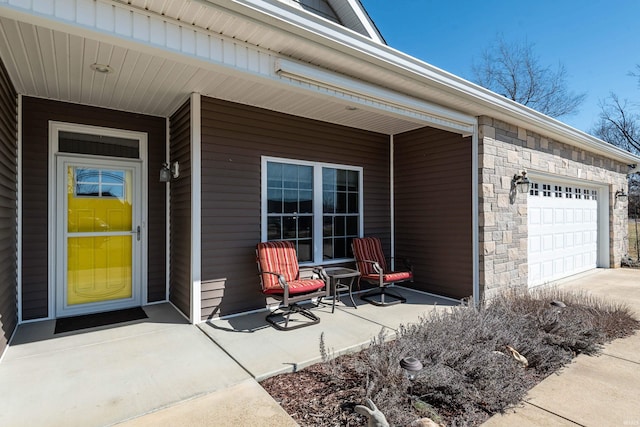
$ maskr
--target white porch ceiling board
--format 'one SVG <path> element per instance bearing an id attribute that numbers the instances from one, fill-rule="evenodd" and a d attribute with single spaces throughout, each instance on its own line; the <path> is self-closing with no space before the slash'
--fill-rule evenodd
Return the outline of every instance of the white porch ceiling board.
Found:
<path id="1" fill-rule="evenodd" d="M 68 51 L 69 56 L 67 57 L 69 70 L 68 80 L 69 88 L 69 97 L 60 99 L 64 100 L 73 101 L 77 102 L 81 97 L 81 91 L 82 87 L 81 83 L 83 76 L 83 60 L 85 40 L 79 37 L 70 35 L 68 39 L 69 46 Z"/>
<path id="2" fill-rule="evenodd" d="M 158 115 L 160 111 L 165 109 L 167 99 L 178 93 L 180 93 L 186 82 L 188 82 L 196 72 L 196 68 L 177 63 L 172 63 L 163 68 L 163 72 L 159 74 L 155 84 L 165 90 L 154 90 L 151 96 L 146 97 L 138 110 L 145 111 L 153 111 Z"/>
<path id="3" fill-rule="evenodd" d="M 114 90 L 112 100 L 112 105 L 125 105 L 126 99 L 136 92 L 138 86 L 144 77 L 153 56 L 130 50 L 127 50 L 122 66 L 117 72 L 117 83 Z"/>
<path id="4" fill-rule="evenodd" d="M 57 87 L 57 94 L 60 99 L 70 99 L 72 86 L 70 78 L 71 70 L 69 58 L 71 56 L 69 35 L 58 32 L 49 32 L 53 41 L 52 46 L 52 54 L 54 55 L 54 59 L 53 63 L 56 71 Z"/>
<path id="5" fill-rule="evenodd" d="M 90 103 L 92 96 L 93 98 L 94 82 L 95 77 L 93 72 L 89 76 L 87 71 L 90 64 L 95 63 L 96 61 L 97 53 L 99 42 L 91 39 L 84 39 L 82 55 L 80 58 L 76 57 L 75 62 L 81 65 L 81 76 L 79 82 L 81 89 L 81 96 L 79 102 L 82 103 Z M 87 70 L 84 70 L 86 66 Z"/>
<path id="6" fill-rule="evenodd" d="M 41 64 L 54 64 L 49 70 L 42 70 L 46 92 L 48 97 L 60 97 L 60 83 L 58 65 L 56 59 L 56 50 L 53 35 L 51 31 L 47 31 L 39 27 L 35 27 L 35 34 L 38 39 L 37 43 L 40 47 L 40 53 L 42 57 Z"/>
<path id="7" fill-rule="evenodd" d="M 3 51 L 8 51 L 11 61 L 5 61 L 5 65 L 9 74 L 16 77 L 13 82 L 18 92 L 28 92 L 35 93 L 37 85 L 36 80 L 28 55 L 28 49 L 22 36 L 19 23 L 11 20 L 2 19 L 0 28 L 1 40 L 1 47 Z M 29 48 L 34 49 L 33 45 Z"/>

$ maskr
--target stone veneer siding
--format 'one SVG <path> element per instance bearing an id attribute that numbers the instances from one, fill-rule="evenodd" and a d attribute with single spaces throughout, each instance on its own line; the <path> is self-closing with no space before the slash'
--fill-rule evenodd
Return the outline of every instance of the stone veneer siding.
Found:
<path id="1" fill-rule="evenodd" d="M 510 196 L 513 175 L 525 170 L 530 173 L 538 172 L 580 181 L 609 186 L 609 236 L 610 258 L 608 267 L 620 267 L 621 257 L 628 253 L 626 201 L 615 204 L 614 194 L 617 189 L 627 190 L 626 164 L 550 139 L 527 130 L 483 115 L 479 120 L 479 225 L 480 289 L 482 298 L 490 298 L 497 290 L 509 287 L 526 287 L 528 282 L 528 254 L 527 195 L 515 192 L 515 197 Z"/>

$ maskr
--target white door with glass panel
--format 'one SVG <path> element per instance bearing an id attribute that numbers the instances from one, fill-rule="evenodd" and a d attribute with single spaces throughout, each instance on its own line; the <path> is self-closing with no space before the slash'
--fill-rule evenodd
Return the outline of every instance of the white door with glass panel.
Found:
<path id="1" fill-rule="evenodd" d="M 111 310 L 141 305 L 140 281 L 141 225 L 141 213 L 140 198 L 141 178 L 140 163 L 134 160 L 89 158 L 70 156 L 58 156 L 56 162 L 57 225 L 56 230 L 56 294 L 57 316 L 64 316 Z"/>

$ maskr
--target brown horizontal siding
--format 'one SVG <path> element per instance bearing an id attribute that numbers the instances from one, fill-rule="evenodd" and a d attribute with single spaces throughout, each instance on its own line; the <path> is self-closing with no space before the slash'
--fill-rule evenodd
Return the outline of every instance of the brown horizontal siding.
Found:
<path id="1" fill-rule="evenodd" d="M 17 324 L 17 214 L 17 95 L 5 69 L 4 65 L 0 60 L 0 327 L 1 331 L 0 342 L 0 356 L 5 349 Z"/>
<path id="2" fill-rule="evenodd" d="M 339 126 L 209 98 L 202 99 L 202 319 L 263 307 L 266 299 L 260 294 L 255 262 L 255 246 L 260 241 L 261 155 L 301 160 L 363 166 L 365 234 L 379 235 L 388 246 L 390 233 L 389 182 L 389 145 L 387 136 Z"/>
<path id="3" fill-rule="evenodd" d="M 158 182 L 159 166 L 165 157 L 166 137 L 166 120 L 162 118 L 36 98 L 24 97 L 23 102 L 23 193 L 28 196 L 23 198 L 23 234 L 22 299 L 24 320 L 48 317 L 48 248 L 47 244 L 48 226 L 48 134 L 49 120 L 144 132 L 148 134 L 148 263 L 148 298 L 150 302 L 166 300 L 166 238 L 166 207 L 165 186 Z"/>
<path id="4" fill-rule="evenodd" d="M 191 137 L 190 125 L 191 116 L 190 102 L 186 102 L 170 119 L 170 156 L 171 162 L 179 161 L 180 175 L 178 179 L 171 182 L 170 229 L 171 241 L 170 258 L 170 299 L 186 316 L 190 316 L 191 296 L 191 162 L 191 155 L 190 151 Z"/>
<path id="5" fill-rule="evenodd" d="M 472 193 L 472 154 L 470 138 L 463 138 L 458 135 L 430 128 L 426 128 L 394 136 L 395 169 L 395 207 L 396 255 L 410 258 L 415 272 L 415 286 L 425 291 L 457 298 L 471 296 L 473 289 Z"/>

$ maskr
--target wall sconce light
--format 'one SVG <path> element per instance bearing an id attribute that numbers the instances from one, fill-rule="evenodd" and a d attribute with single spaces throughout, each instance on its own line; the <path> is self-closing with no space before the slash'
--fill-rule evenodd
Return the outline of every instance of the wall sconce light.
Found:
<path id="1" fill-rule="evenodd" d="M 626 194 L 624 190 L 617 190 L 615 194 L 615 199 L 618 200 L 627 200 L 628 196 L 628 194 Z"/>
<path id="2" fill-rule="evenodd" d="M 526 175 L 526 171 L 522 171 L 520 175 L 517 174 L 513 176 L 512 182 L 518 189 L 520 193 L 529 193 L 531 184 L 530 180 L 528 179 Z"/>
<path id="3" fill-rule="evenodd" d="M 173 179 L 179 178 L 179 163 L 176 161 L 172 163 L 167 162 L 163 163 L 160 170 L 159 181 L 162 182 L 169 182 Z"/>

